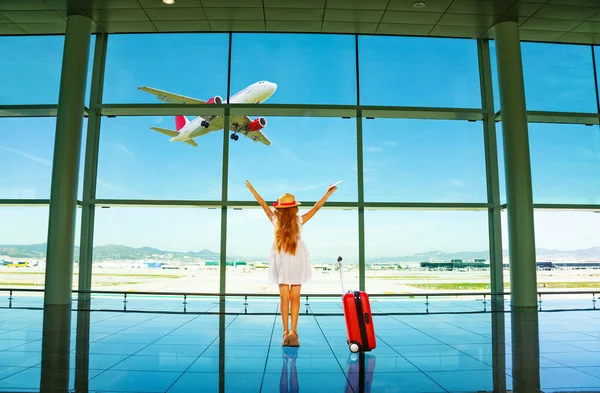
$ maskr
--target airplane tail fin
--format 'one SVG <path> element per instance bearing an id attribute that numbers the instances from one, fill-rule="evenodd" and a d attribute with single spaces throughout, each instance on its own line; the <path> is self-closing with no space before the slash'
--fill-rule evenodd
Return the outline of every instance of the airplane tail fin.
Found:
<path id="1" fill-rule="evenodd" d="M 189 123 L 189 121 L 185 116 L 181 115 L 177 115 L 176 117 L 175 115 L 176 129 L 178 131 L 180 131 L 185 125 Z"/>

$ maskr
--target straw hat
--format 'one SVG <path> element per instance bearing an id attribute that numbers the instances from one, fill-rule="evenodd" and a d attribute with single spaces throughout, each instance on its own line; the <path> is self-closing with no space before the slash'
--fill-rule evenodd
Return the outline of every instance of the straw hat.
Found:
<path id="1" fill-rule="evenodd" d="M 277 208 L 286 208 L 293 207 L 301 205 L 301 203 L 296 201 L 294 195 L 287 193 L 285 193 L 279 198 L 277 202 L 273 203 L 273 206 Z"/>

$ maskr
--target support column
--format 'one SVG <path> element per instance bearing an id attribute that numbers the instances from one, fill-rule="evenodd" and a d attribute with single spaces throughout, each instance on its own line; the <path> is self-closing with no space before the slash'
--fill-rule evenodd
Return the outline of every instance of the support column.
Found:
<path id="1" fill-rule="evenodd" d="M 82 134 L 82 127 L 91 30 L 91 18 L 80 15 L 69 15 L 67 19 L 57 118 L 49 215 L 44 301 L 45 305 L 70 305 L 72 296 L 73 262 L 78 176 Z"/>
<path id="2" fill-rule="evenodd" d="M 531 175 L 528 130 L 519 35 L 517 23 L 513 21 L 506 21 L 495 25 L 496 56 L 498 72 L 504 146 L 504 155 L 506 180 L 511 289 L 511 306 L 516 307 L 536 307 L 537 282 Z"/>

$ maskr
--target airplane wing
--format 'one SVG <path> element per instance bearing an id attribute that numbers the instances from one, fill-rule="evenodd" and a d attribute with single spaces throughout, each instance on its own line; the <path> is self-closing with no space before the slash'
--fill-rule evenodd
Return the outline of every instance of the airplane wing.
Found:
<path id="1" fill-rule="evenodd" d="M 249 131 L 243 128 L 253 121 L 247 116 L 231 116 L 229 129 L 240 133 L 256 142 L 260 142 L 268 146 L 271 144 L 270 140 L 260 131 Z"/>
<path id="2" fill-rule="evenodd" d="M 189 97 L 168 92 L 144 86 L 145 87 L 139 87 L 138 89 L 149 93 L 154 95 L 161 101 L 170 103 L 189 104 L 204 104 L 207 102 L 205 101 Z"/>
<path id="3" fill-rule="evenodd" d="M 184 142 L 191 145 L 195 147 L 199 146 L 198 145 L 194 140 L 191 139 L 183 141 Z"/>

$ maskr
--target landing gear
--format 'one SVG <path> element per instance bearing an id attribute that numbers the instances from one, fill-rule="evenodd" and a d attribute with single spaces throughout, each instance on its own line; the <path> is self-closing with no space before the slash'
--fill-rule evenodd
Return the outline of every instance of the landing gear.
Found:
<path id="1" fill-rule="evenodd" d="M 240 137 L 236 134 L 231 134 L 230 138 L 235 141 L 237 141 L 239 138 Z"/>
<path id="2" fill-rule="evenodd" d="M 210 122 L 204 120 L 201 122 L 201 126 L 202 126 L 206 128 L 208 128 L 210 126 Z"/>

